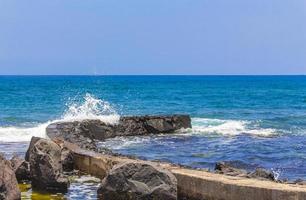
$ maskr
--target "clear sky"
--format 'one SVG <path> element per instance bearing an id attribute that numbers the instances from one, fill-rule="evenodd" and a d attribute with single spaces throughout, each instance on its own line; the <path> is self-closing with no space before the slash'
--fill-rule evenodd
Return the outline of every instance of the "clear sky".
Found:
<path id="1" fill-rule="evenodd" d="M 306 0 L 121 0 L 0 0 L 0 74 L 150 74 L 306 74 Z"/>

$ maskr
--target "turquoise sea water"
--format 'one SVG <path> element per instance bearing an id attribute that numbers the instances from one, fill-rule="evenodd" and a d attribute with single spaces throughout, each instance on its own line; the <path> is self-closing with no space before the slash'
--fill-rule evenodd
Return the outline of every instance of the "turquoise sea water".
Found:
<path id="1" fill-rule="evenodd" d="M 119 115 L 169 114 L 182 113 L 191 115 L 193 128 L 182 133 L 173 135 L 152 137 L 115 138 L 101 144 L 109 147 L 117 152 L 139 156 L 148 159 L 159 159 L 200 168 L 213 168 L 216 161 L 234 161 L 249 169 L 259 166 L 271 169 L 281 178 L 295 179 L 299 178 L 306 179 L 306 76 L 72 76 L 0 76 L 0 151 L 10 157 L 13 152 L 23 154 L 32 135 L 44 137 L 45 127 L 54 120 L 68 120 L 86 118 L 99 118 L 103 120 L 115 121 Z"/>

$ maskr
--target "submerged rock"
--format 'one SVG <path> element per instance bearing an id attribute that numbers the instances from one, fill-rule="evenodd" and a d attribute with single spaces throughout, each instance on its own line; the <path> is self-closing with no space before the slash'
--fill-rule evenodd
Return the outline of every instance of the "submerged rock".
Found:
<path id="1" fill-rule="evenodd" d="M 19 189 L 17 180 L 15 174 L 15 173 L 12 168 L 11 165 L 10 161 L 6 160 L 3 155 L 0 154 L 0 199 L 3 200 L 17 200 L 21 198 L 21 194 Z"/>
<path id="2" fill-rule="evenodd" d="M 106 177 L 102 181 L 102 183 L 98 191 L 98 194 L 101 199 L 114 200 L 149 200 L 158 199 L 177 200 L 177 181 L 174 175 L 169 171 L 156 166 L 146 162 L 126 162 L 128 163 L 119 164 L 114 166 Z"/>
<path id="3" fill-rule="evenodd" d="M 76 144 L 83 148 L 91 150 L 98 150 L 95 144 L 95 140 L 104 140 L 108 138 L 112 138 L 118 136 L 134 136 L 154 134 L 165 133 L 173 133 L 178 130 L 184 128 L 191 128 L 191 118 L 187 115 L 174 115 L 172 116 L 143 116 L 121 117 L 118 123 L 114 124 L 108 124 L 103 122 L 99 120 L 88 120 L 69 122 L 59 122 L 51 124 L 47 127 L 47 134 L 51 139 L 55 138 L 59 138 L 66 141 Z"/>
<path id="4" fill-rule="evenodd" d="M 11 165 L 15 173 L 16 177 L 18 181 L 18 182 L 29 181 L 30 179 L 30 166 L 29 162 L 25 161 L 25 159 L 21 158 L 16 155 L 14 155 L 10 161 L 11 161 Z"/>
<path id="5" fill-rule="evenodd" d="M 63 171 L 61 161 L 61 148 L 55 143 L 49 140 L 45 139 L 40 139 L 36 141 L 29 152 L 30 173 L 32 184 L 33 189 L 41 191 L 48 191 L 52 192 L 55 191 L 62 192 L 66 192 L 68 187 L 68 179 L 62 175 Z"/>

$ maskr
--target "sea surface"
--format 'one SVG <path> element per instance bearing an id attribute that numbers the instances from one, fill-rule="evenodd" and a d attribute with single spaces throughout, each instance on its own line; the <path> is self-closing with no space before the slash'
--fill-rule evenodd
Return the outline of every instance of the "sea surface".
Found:
<path id="1" fill-rule="evenodd" d="M 271 169 L 279 179 L 306 179 L 306 76 L 0 76 L 0 150 L 9 158 L 15 153 L 23 155 L 32 136 L 45 137 L 45 127 L 52 122 L 62 120 L 76 120 L 88 118 L 98 118 L 110 123 L 115 123 L 121 115 L 170 114 L 191 114 L 193 128 L 173 135 L 148 136 L 144 137 L 115 138 L 99 144 L 108 147 L 117 152 L 132 155 L 151 160 L 162 160 L 186 165 L 197 168 L 206 168 L 213 169 L 216 162 L 221 161 L 231 161 L 250 170 L 259 167 Z M 70 196 L 68 192 L 65 196 L 69 199 L 82 199 L 76 195 Z M 77 187 L 73 187 L 73 191 L 77 191 Z"/>

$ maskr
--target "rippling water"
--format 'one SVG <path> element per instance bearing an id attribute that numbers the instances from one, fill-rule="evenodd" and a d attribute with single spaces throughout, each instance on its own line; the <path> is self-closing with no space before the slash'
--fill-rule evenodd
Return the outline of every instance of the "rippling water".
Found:
<path id="1" fill-rule="evenodd" d="M 8 77 L 2 76 L 0 80 L 0 151 L 5 153 L 9 157 L 15 152 L 22 155 L 25 151 L 32 135 L 45 137 L 45 129 L 48 124 L 54 121 L 90 118 L 97 118 L 109 122 L 114 122 L 122 115 L 167 114 L 182 113 L 191 115 L 193 128 L 182 133 L 165 136 L 120 138 L 111 139 L 101 144 L 109 147 L 117 152 L 139 156 L 148 159 L 153 159 L 165 160 L 201 168 L 213 168 L 215 162 L 223 160 L 237 161 L 250 169 L 260 166 L 272 169 L 282 178 L 294 179 L 299 178 L 306 179 L 306 76 L 300 76 L 102 76 L 96 77 L 76 76 L 72 77 L 66 76 L 12 76 Z"/>

